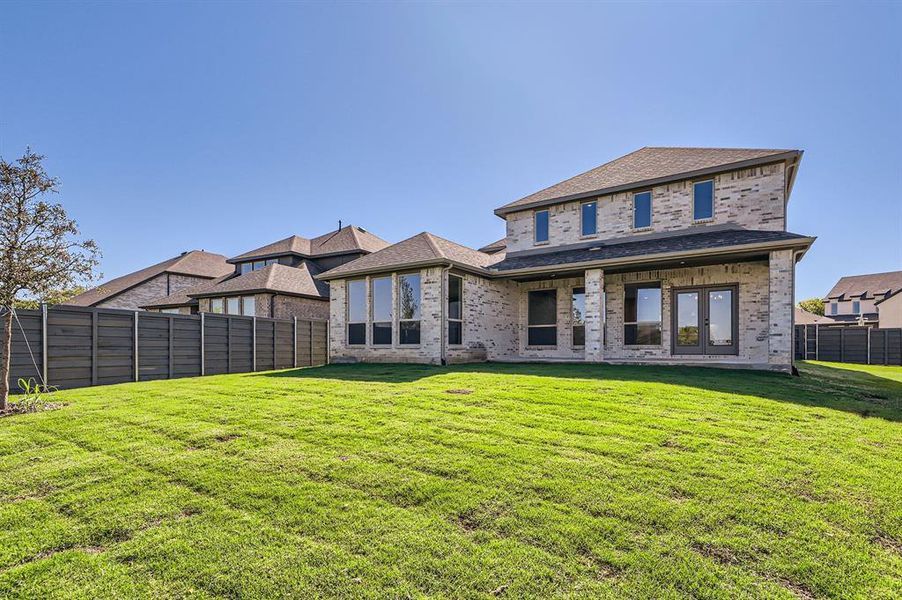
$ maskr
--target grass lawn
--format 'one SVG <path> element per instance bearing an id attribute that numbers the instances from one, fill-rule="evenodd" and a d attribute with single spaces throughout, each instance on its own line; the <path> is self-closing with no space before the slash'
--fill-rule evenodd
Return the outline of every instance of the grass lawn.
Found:
<path id="1" fill-rule="evenodd" d="M 848 365 L 803 364 L 801 377 L 708 369 L 559 365 L 476 365 L 453 367 L 354 365 L 134 384 L 59 392 L 62 410 L 0 418 L 0 597 L 500 597 L 899 598 L 902 592 L 902 368 L 852 368 Z"/>

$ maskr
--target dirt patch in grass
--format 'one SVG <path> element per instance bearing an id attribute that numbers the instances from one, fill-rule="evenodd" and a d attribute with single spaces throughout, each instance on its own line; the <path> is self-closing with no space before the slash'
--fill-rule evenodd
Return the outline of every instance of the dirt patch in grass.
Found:
<path id="1" fill-rule="evenodd" d="M 451 394 L 462 395 L 468 395 L 473 393 L 473 390 L 469 389 L 460 388 L 451 389 L 445 390 L 445 393 Z"/>
<path id="2" fill-rule="evenodd" d="M 55 403 L 47 402 L 45 403 L 32 404 L 14 403 L 10 403 L 5 410 L 0 410 L 0 418 L 23 414 L 58 410 L 68 405 L 65 403 Z"/>
<path id="3" fill-rule="evenodd" d="M 218 435 L 214 438 L 216 442 L 222 443 L 226 442 L 231 441 L 240 437 L 240 434 L 232 433 L 222 434 Z"/>
<path id="4" fill-rule="evenodd" d="M 692 545 L 693 550 L 704 556 L 717 562 L 723 565 L 735 565 L 740 561 L 730 549 L 706 543 L 698 543 Z"/>
<path id="5" fill-rule="evenodd" d="M 896 554 L 902 556 L 902 542 L 892 538 L 882 533 L 878 533 L 871 541 L 876 544 L 882 547 L 888 551 Z"/>

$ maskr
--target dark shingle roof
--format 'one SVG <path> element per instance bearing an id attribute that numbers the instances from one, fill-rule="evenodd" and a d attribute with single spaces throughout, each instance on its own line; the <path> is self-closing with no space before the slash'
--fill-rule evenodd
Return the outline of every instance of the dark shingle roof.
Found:
<path id="1" fill-rule="evenodd" d="M 169 308 L 181 306 L 194 306 L 198 304 L 197 300 L 188 294 L 200 293 L 214 286 L 228 278 L 233 274 L 233 272 L 228 275 L 209 280 L 195 286 L 183 289 L 167 296 L 155 300 L 139 307 L 145 309 L 152 309 Z"/>
<path id="2" fill-rule="evenodd" d="M 649 255 L 723 249 L 735 246 L 773 242 L 791 242 L 798 241 L 800 246 L 810 244 L 813 239 L 806 236 L 782 231 L 769 231 L 734 229 L 713 230 L 630 241 L 618 240 L 600 242 L 574 249 L 513 256 L 509 255 L 503 260 L 490 266 L 490 270 L 502 272 L 520 269 L 527 269 L 619 259 L 638 258 Z"/>
<path id="3" fill-rule="evenodd" d="M 425 266 L 429 264 L 442 264 L 453 263 L 462 267 L 484 268 L 499 259 L 498 257 L 483 253 L 439 237 L 424 231 L 412 237 L 332 269 L 321 275 L 322 280 L 368 272 L 386 271 L 413 266 Z"/>
<path id="4" fill-rule="evenodd" d="M 338 230 L 310 239 L 294 235 L 253 250 L 244 253 L 229 259 L 230 263 L 275 255 L 292 254 L 309 257 L 331 254 L 351 252 L 374 252 L 388 246 L 388 242 L 357 226 L 349 225 Z"/>
<path id="5" fill-rule="evenodd" d="M 506 238 L 501 238 L 501 239 L 486 245 L 478 249 L 481 252 L 489 254 L 494 254 L 501 251 L 505 250 L 507 246 Z"/>
<path id="6" fill-rule="evenodd" d="M 698 172 L 750 162 L 757 164 L 801 155 L 801 151 L 777 149 L 690 148 L 645 147 L 638 150 L 498 208 L 495 212 L 500 215 L 538 205 L 579 197 L 609 193 L 646 185 L 661 179 L 672 179 L 678 176 L 690 176 Z"/>
<path id="7" fill-rule="evenodd" d="M 69 300 L 66 304 L 81 306 L 93 306 L 153 278 L 165 273 L 179 274 L 212 279 L 225 275 L 233 271 L 234 267 L 228 264 L 225 256 L 198 250 L 193 250 L 154 265 L 109 281 L 76 296 Z"/>
<path id="8" fill-rule="evenodd" d="M 902 271 L 888 272 L 842 277 L 827 294 L 826 298 L 853 297 L 860 297 L 873 298 L 875 294 L 894 293 L 902 288 Z"/>
<path id="9" fill-rule="evenodd" d="M 329 295 L 328 285 L 313 278 L 319 273 L 319 269 L 310 263 L 304 263 L 297 268 L 279 264 L 273 264 L 257 270 L 227 279 L 215 285 L 198 292 L 189 292 L 190 297 L 201 297 L 224 296 L 255 292 L 264 292 L 280 294 L 297 295 L 328 299 Z"/>

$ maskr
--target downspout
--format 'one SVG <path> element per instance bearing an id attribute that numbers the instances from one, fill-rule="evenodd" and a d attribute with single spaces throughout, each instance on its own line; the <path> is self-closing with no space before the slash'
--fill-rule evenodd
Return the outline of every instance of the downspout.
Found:
<path id="1" fill-rule="evenodd" d="M 446 285 L 447 275 L 452 267 L 450 264 L 442 268 L 440 286 L 440 344 L 441 348 L 440 353 L 440 365 L 447 365 L 446 352 L 446 324 L 445 320 L 446 304 Z"/>

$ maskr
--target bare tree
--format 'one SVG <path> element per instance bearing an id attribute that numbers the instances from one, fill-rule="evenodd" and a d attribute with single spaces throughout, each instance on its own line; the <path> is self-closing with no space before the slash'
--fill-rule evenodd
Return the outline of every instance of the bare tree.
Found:
<path id="1" fill-rule="evenodd" d="M 3 313 L 2 360 L 0 367 L 0 410 L 6 410 L 9 392 L 10 355 L 13 320 L 12 308 L 18 295 L 24 293 L 36 298 L 48 298 L 80 282 L 90 281 L 100 256 L 95 241 L 80 239 L 76 222 L 70 218 L 60 204 L 44 201 L 45 195 L 57 192 L 58 180 L 47 175 L 43 165 L 44 157 L 27 149 L 24 155 L 14 162 L 7 162 L 0 157 L 0 309 Z"/>

